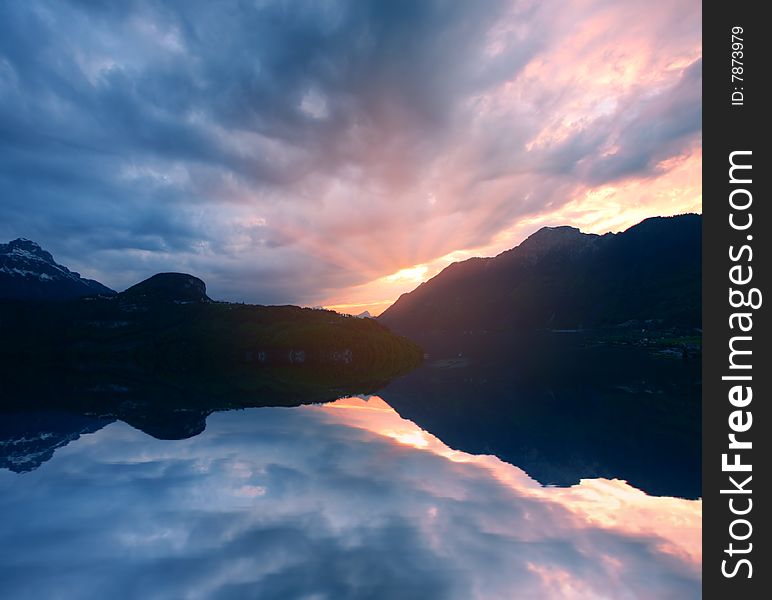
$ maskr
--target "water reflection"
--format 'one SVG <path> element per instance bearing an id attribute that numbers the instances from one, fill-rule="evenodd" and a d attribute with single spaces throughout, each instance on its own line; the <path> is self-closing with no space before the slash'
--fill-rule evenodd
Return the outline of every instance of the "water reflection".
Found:
<path id="1" fill-rule="evenodd" d="M 351 398 L 320 406 L 251 409 L 212 414 L 200 436 L 178 441 L 155 440 L 119 421 L 71 442 L 37 470 L 20 475 L 0 470 L 0 510 L 9 524 L 0 534 L 0 597 L 229 598 L 540 598 L 699 598 L 701 502 L 648 496 L 617 480 L 586 480 L 570 488 L 544 488 L 519 469 L 490 456 L 475 456 L 456 451 L 399 416 L 377 396 L 366 400 Z"/>
<path id="2" fill-rule="evenodd" d="M 378 393 L 400 414 L 438 437 L 450 446 L 474 454 L 492 454 L 522 468 L 541 483 L 570 486 L 585 478 L 621 478 L 652 495 L 697 498 L 701 497 L 701 376 L 699 360 L 667 357 L 633 346 L 594 345 L 579 336 L 546 336 L 523 343 L 483 335 L 483 340 L 466 339 L 445 348 L 445 353 L 457 352 L 464 358 L 431 358 L 421 367 L 381 389 Z"/>
<path id="3" fill-rule="evenodd" d="M 571 486 L 586 478 L 620 478 L 651 495 L 696 498 L 701 497 L 701 377 L 699 360 L 664 357 L 645 348 L 603 344 L 578 335 L 540 334 L 526 340 L 510 340 L 507 335 L 486 334 L 455 341 L 442 338 L 443 345 L 423 365 L 406 375 L 387 382 L 369 372 L 352 372 L 345 376 L 323 370 L 259 368 L 243 379 L 226 376 L 206 377 L 207 384 L 179 372 L 175 385 L 156 375 L 124 365 L 105 371 L 97 369 L 47 371 L 44 378 L 32 367 L 17 372 L 6 367 L 0 374 L 0 465 L 19 471 L 34 469 L 72 439 L 118 419 L 160 439 L 184 439 L 202 433 L 211 412 L 241 408 L 291 406 L 332 401 L 344 395 L 377 392 L 402 416 L 442 439 L 447 445 L 471 454 L 491 454 L 521 468 L 542 484 Z"/>

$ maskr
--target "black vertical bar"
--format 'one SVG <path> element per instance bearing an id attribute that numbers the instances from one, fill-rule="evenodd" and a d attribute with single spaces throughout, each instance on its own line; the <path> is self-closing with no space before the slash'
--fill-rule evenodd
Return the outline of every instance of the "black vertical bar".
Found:
<path id="1" fill-rule="evenodd" d="M 748 295 L 753 287 L 760 290 L 765 304 L 772 304 L 772 289 L 767 286 L 770 261 L 770 198 L 768 181 L 772 174 L 772 167 L 763 137 L 768 134 L 770 102 L 768 93 L 770 24 L 761 17 L 763 2 L 704 2 L 703 7 L 703 376 L 703 598 L 759 599 L 772 597 L 772 536 L 765 524 L 769 521 L 770 503 L 769 487 L 772 426 L 770 419 L 770 374 L 772 367 L 766 347 L 770 342 L 768 308 L 731 308 L 729 299 L 731 287 Z M 754 399 L 744 407 L 735 426 L 743 426 L 752 412 L 752 425 L 747 432 L 737 433 L 730 428 L 731 414 L 739 409 L 729 401 L 730 389 L 736 385 L 751 387 Z M 743 362 L 752 364 L 750 369 L 729 369 L 729 339 L 736 335 L 752 336 L 752 340 L 736 341 L 752 351 L 751 358 L 743 354 Z M 732 313 L 750 312 L 753 325 L 751 332 L 740 332 L 738 319 L 729 325 Z M 753 165 L 751 169 L 735 169 L 735 179 L 752 181 L 730 183 L 730 154 L 735 151 L 747 153 L 735 155 L 734 162 Z M 725 471 L 721 463 L 725 453 L 730 464 L 736 460 L 752 465 L 752 471 Z M 730 281 L 730 267 L 742 265 L 734 274 L 743 279 L 753 269 L 753 281 L 741 286 Z M 739 440 L 752 442 L 752 449 L 729 449 L 731 432 Z M 750 214 L 754 222 L 747 230 L 732 229 L 729 218 L 733 212 L 736 225 L 744 226 Z M 752 198 L 751 206 L 742 210 L 731 207 L 730 196 L 735 189 L 734 205 L 744 205 Z M 741 485 L 750 475 L 753 479 L 742 487 L 753 492 L 741 493 L 729 478 Z M 724 376 L 751 375 L 752 381 L 726 380 Z M 729 501 L 738 513 L 748 508 L 750 498 L 753 508 L 745 515 L 732 514 Z M 751 262 L 747 251 L 738 258 L 741 246 L 748 245 L 753 254 Z M 743 519 L 753 528 L 750 536 L 743 540 L 750 529 Z M 739 562 L 746 558 L 752 566 L 751 578 L 749 564 Z M 736 260 L 729 258 L 732 246 Z"/>

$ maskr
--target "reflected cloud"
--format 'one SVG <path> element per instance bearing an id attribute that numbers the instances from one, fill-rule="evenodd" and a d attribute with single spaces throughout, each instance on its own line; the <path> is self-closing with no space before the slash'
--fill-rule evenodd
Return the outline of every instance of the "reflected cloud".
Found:
<path id="1" fill-rule="evenodd" d="M 595 479 L 583 479 L 579 485 L 568 487 L 543 486 L 528 476 L 524 471 L 491 455 L 473 455 L 451 449 L 435 436 L 421 429 L 411 421 L 403 419 L 381 397 L 371 396 L 366 400 L 355 398 L 343 399 L 314 409 L 334 414 L 334 421 L 362 428 L 418 449 L 424 449 L 455 462 L 475 464 L 489 471 L 491 475 L 518 493 L 563 506 L 589 524 L 633 535 L 649 535 L 662 538 L 659 548 L 682 558 L 698 567 L 701 563 L 701 502 L 676 498 L 650 496 L 621 480 Z"/>
<path id="2" fill-rule="evenodd" d="M 0 471 L 0 508 L 9 526 L 0 531 L 0 594 L 4 597 L 50 597 L 62 590 L 75 597 L 306 598 L 415 598 L 462 599 L 627 598 L 700 598 L 700 502 L 650 497 L 620 481 L 594 480 L 566 489 L 542 487 L 519 469 L 490 456 L 474 456 L 455 451 L 394 412 L 380 397 L 344 399 L 328 405 L 288 409 L 254 409 L 210 415 L 206 431 L 195 438 L 173 442 L 152 439 L 119 422 L 73 442 L 34 472 L 21 475 Z"/>

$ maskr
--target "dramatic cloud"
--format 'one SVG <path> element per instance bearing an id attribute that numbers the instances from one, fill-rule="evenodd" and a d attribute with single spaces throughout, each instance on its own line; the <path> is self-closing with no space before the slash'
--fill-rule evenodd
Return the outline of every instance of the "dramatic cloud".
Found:
<path id="1" fill-rule="evenodd" d="M 420 598 L 469 600 L 638 598 L 685 600 L 700 597 L 700 501 L 649 497 L 620 481 L 592 480 L 570 488 L 543 488 L 517 468 L 489 456 L 473 456 L 454 451 L 398 415 L 379 398 L 349 399 L 325 406 L 294 409 L 256 409 L 211 415 L 205 433 L 186 441 L 158 441 L 118 422 L 68 445 L 37 470 L 23 475 L 0 471 L 0 511 L 15 526 L 0 531 L 0 596 L 54 598 L 59 591 L 78 598 Z"/>
<path id="2" fill-rule="evenodd" d="M 462 253 L 494 253 L 517 243 L 539 224 L 576 224 L 595 230 L 624 227 L 643 216 L 699 210 L 701 3 L 687 0 L 656 4 L 637 0 L 443 2 L 439 1 L 220 2 L 139 0 L 119 3 L 73 2 L 3 3 L 0 14 L 0 238 L 23 236 L 42 242 L 62 262 L 119 289 L 159 270 L 186 270 L 205 277 L 214 297 L 249 301 L 381 305 Z"/>

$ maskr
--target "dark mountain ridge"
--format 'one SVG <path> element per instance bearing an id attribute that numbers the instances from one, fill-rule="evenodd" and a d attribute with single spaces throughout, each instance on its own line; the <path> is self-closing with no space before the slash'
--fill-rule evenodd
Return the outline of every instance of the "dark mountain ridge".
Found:
<path id="1" fill-rule="evenodd" d="M 600 235 L 585 234 L 572 227 L 542 228 L 516 247 L 491 258 L 474 258 L 451 265 L 410 293 L 404 294 L 379 317 L 379 321 L 401 334 L 417 339 L 429 334 L 477 331 L 518 331 L 581 329 L 619 326 L 629 321 L 655 322 L 661 326 L 689 329 L 701 327 L 701 215 L 688 214 L 674 217 L 657 217 L 646 220 L 621 233 Z"/>

